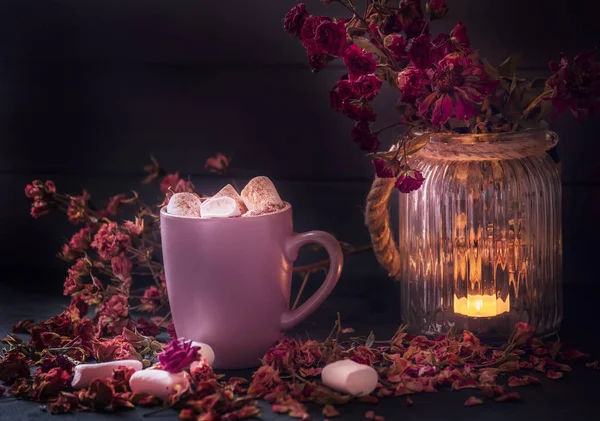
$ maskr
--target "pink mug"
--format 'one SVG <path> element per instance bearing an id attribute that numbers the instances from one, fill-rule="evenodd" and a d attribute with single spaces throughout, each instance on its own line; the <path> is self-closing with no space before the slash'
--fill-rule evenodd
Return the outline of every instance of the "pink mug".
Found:
<path id="1" fill-rule="evenodd" d="M 163 258 L 170 306 L 177 336 L 211 345 L 215 353 L 214 369 L 231 369 L 255 367 L 268 349 L 282 336 L 282 332 L 291 329 L 313 312 L 333 290 L 340 276 L 343 260 L 341 247 L 334 237 L 322 231 L 314 231 L 298 234 L 293 233 L 292 209 L 289 205 L 281 211 L 259 216 L 218 219 L 189 218 L 166 214 L 164 207 L 160 214 Z M 310 243 L 317 243 L 325 248 L 330 258 L 330 267 L 324 282 L 313 296 L 295 310 L 289 310 L 293 261 L 297 258 L 299 248 Z"/>

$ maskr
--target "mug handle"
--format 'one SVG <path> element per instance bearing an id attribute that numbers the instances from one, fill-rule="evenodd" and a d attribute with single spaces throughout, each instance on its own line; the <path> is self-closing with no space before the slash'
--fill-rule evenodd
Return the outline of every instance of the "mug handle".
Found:
<path id="1" fill-rule="evenodd" d="M 327 275 L 323 283 L 315 293 L 304 303 L 294 310 L 289 310 L 283 313 L 281 317 L 280 327 L 282 331 L 290 330 L 302 321 L 319 307 L 331 292 L 337 283 L 340 276 L 343 264 L 343 255 L 341 247 L 339 243 L 331 234 L 321 231 L 312 231 L 304 233 L 295 234 L 287 239 L 284 247 L 286 258 L 290 261 L 296 260 L 299 251 L 302 246 L 312 243 L 316 243 L 322 245 L 329 255 L 330 263 Z"/>

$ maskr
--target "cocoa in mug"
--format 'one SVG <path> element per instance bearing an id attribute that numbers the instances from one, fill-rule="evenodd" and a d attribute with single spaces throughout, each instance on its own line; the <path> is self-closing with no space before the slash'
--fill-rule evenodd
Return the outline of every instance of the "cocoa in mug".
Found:
<path id="1" fill-rule="evenodd" d="M 169 300 L 176 332 L 179 337 L 209 344 L 215 352 L 214 368 L 221 369 L 247 368 L 257 366 L 264 354 L 285 332 L 300 323 L 322 303 L 335 287 L 341 273 L 343 258 L 341 247 L 335 238 L 326 232 L 314 231 L 298 234 L 293 232 L 292 205 L 281 200 L 271 181 L 265 177 L 257 177 L 249 182 L 240 195 L 229 185 L 210 199 L 203 200 L 191 193 L 180 193 L 173 196 L 160 214 L 163 257 Z M 330 267 L 323 285 L 303 304 L 293 311 L 289 308 L 293 264 L 302 245 L 317 243 L 324 247 L 330 258 Z"/>

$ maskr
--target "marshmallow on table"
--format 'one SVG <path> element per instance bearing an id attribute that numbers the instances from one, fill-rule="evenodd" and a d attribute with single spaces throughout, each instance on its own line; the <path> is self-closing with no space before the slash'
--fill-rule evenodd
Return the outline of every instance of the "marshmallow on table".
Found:
<path id="1" fill-rule="evenodd" d="M 324 367 L 321 374 L 322 381 L 327 386 L 337 391 L 354 396 L 359 396 L 368 395 L 375 390 L 378 382 L 378 375 L 375 369 L 369 366 L 360 364 L 348 359 L 344 359 L 330 364 Z"/>
<path id="2" fill-rule="evenodd" d="M 138 371 L 131 376 L 129 383 L 130 387 L 133 393 L 138 394 L 146 394 L 157 397 L 163 400 L 176 391 L 177 386 L 185 390 L 190 387 L 189 381 L 185 372 L 175 373 L 171 373 L 163 370 L 153 369 L 145 369 L 147 370 Z"/>
<path id="3" fill-rule="evenodd" d="M 238 206 L 241 215 L 248 210 L 242 198 L 231 184 L 228 184 L 211 198 L 229 197 L 235 200 Z"/>
<path id="4" fill-rule="evenodd" d="M 285 204 L 281 199 L 275 187 L 270 179 L 264 176 L 261 176 L 251 179 L 241 192 L 241 196 L 249 211 L 256 213 L 257 212 L 265 212 L 269 210 L 284 208 Z"/>
<path id="5" fill-rule="evenodd" d="M 203 360 L 206 360 L 209 366 L 212 366 L 215 358 L 214 350 L 207 344 L 202 343 L 194 341 L 192 341 L 192 346 L 200 347 L 200 353 Z M 200 365 L 203 361 L 195 361 L 190 365 L 190 370 L 191 370 Z"/>
<path id="6" fill-rule="evenodd" d="M 137 360 L 122 360 L 118 361 L 114 361 L 101 363 L 85 364 L 80 364 L 74 367 L 73 379 L 72 380 L 72 387 L 77 389 L 88 387 L 95 378 L 108 378 L 112 376 L 114 370 L 121 366 L 124 366 L 135 370 L 136 372 L 142 369 L 143 366 L 141 362 Z"/>
<path id="7" fill-rule="evenodd" d="M 167 213 L 172 215 L 192 217 L 200 217 L 200 209 L 202 202 L 200 198 L 196 194 L 188 192 L 183 192 L 181 193 L 175 193 L 169 200 L 167 207 Z"/>

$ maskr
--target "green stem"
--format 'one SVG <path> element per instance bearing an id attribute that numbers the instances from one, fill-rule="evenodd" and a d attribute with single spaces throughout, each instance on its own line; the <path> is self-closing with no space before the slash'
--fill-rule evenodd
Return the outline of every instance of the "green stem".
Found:
<path id="1" fill-rule="evenodd" d="M 526 117 L 537 105 L 539 103 L 546 97 L 551 94 L 552 94 L 553 90 L 548 90 L 546 91 L 545 91 L 533 100 L 530 104 L 523 112 L 523 116 Z"/>

